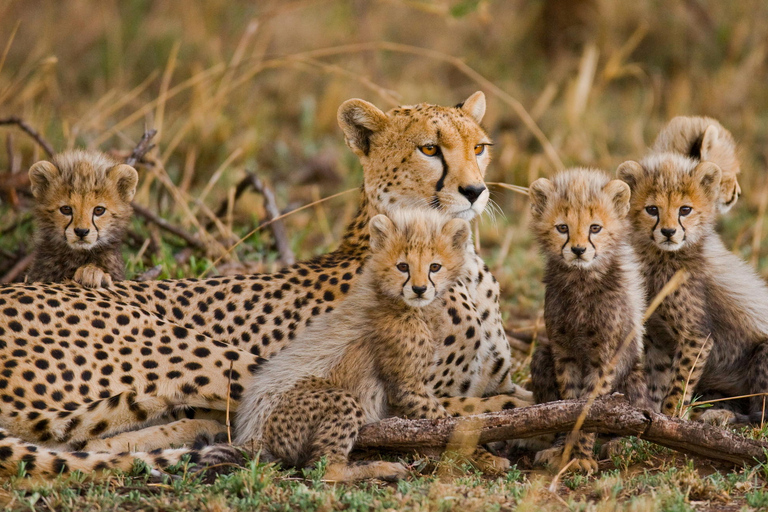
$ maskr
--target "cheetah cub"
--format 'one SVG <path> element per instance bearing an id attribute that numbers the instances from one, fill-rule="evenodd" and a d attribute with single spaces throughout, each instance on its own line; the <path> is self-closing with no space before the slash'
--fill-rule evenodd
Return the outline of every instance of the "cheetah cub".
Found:
<path id="1" fill-rule="evenodd" d="M 654 297 L 678 270 L 685 270 L 688 276 L 678 289 L 664 300 L 647 322 L 646 353 L 649 394 L 652 401 L 663 413 L 671 415 L 683 412 L 694 394 L 733 396 L 768 392 L 768 287 L 753 270 L 724 246 L 714 228 L 721 195 L 721 169 L 714 163 L 702 162 L 674 153 L 651 154 L 640 162 L 628 161 L 619 166 L 619 175 L 632 189 L 630 217 L 633 225 L 633 242 L 641 260 L 642 272 L 646 277 L 647 297 Z M 709 409 L 700 418 L 706 421 L 723 421 L 738 419 L 732 411 Z M 763 396 L 750 398 L 749 412 L 751 421 L 762 421 Z"/>
<path id="2" fill-rule="evenodd" d="M 31 167 L 29 173 L 32 192 L 35 198 L 34 215 L 36 226 L 34 261 L 27 277 L 28 281 L 59 282 L 71 279 L 87 287 L 110 286 L 113 280 L 124 280 L 125 272 L 120 248 L 132 211 L 131 202 L 136 190 L 138 175 L 134 167 L 118 163 L 102 153 L 95 151 L 74 150 L 58 154 L 50 161 L 40 161 Z"/>
<path id="3" fill-rule="evenodd" d="M 653 153 L 673 152 L 686 156 L 698 161 L 710 161 L 718 165 L 722 170 L 719 197 L 717 203 L 720 212 L 725 213 L 736 203 L 741 193 L 738 178 L 740 167 L 736 144 L 731 133 L 716 120 L 708 117 L 676 116 L 662 130 L 657 137 L 652 148 Z"/>
<path id="4" fill-rule="evenodd" d="M 435 353 L 429 321 L 444 305 L 440 296 L 466 274 L 466 248 L 470 235 L 469 223 L 461 219 L 443 220 L 437 213 L 421 211 L 374 216 L 369 224 L 372 255 L 348 298 L 330 314 L 316 320 L 287 348 L 261 366 L 249 384 L 237 412 L 236 444 L 263 449 L 268 455 L 293 466 L 306 466 L 326 455 L 328 463 L 325 479 L 347 481 L 369 478 L 395 478 L 405 475 L 406 468 L 399 463 L 383 462 L 349 463 L 348 455 L 362 426 L 393 415 L 433 419 L 447 417 L 448 413 L 423 383 Z M 500 469 L 508 468 L 508 460 L 493 457 Z"/>
<path id="5" fill-rule="evenodd" d="M 549 342 L 538 345 L 531 363 L 533 392 L 536 403 L 588 397 L 597 388 L 598 397 L 619 390 L 635 403 L 645 400 L 645 387 L 641 364 L 643 335 L 644 289 L 637 259 L 629 240 L 629 224 L 626 218 L 629 209 L 630 189 L 623 181 L 612 180 L 602 171 L 579 168 L 563 171 L 551 180 L 540 178 L 529 187 L 532 204 L 532 227 L 546 260 L 544 282 L 546 286 L 544 316 Z M 593 453 L 595 434 L 580 433 L 574 440 L 571 470 L 589 472 L 598 469 Z M 536 463 L 557 468 L 561 462 L 565 440 L 561 435 L 552 447 L 537 454 Z M 629 337 L 629 344 L 623 347 L 613 367 L 612 362 L 620 347 Z"/>

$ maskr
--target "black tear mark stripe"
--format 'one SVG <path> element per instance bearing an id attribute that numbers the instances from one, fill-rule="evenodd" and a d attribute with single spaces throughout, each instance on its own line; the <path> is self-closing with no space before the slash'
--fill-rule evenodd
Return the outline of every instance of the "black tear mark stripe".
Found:
<path id="1" fill-rule="evenodd" d="M 569 243 L 570 239 L 570 233 L 569 231 L 565 234 L 567 234 L 567 237 L 565 243 L 562 245 L 561 250 L 561 254 L 562 254 L 564 250 L 566 245 Z"/>
<path id="2" fill-rule="evenodd" d="M 439 148 L 437 155 L 439 158 L 443 169 L 442 174 L 436 185 L 436 192 L 440 192 L 444 186 L 444 181 L 446 177 L 449 170 L 449 167 L 447 163 L 441 150 Z"/>
<path id="3" fill-rule="evenodd" d="M 93 212 L 92 211 L 92 216 L 91 220 L 92 224 L 95 229 L 97 233 L 97 240 L 99 239 L 100 235 L 100 231 L 98 227 L 95 222 L 95 216 L 96 218 L 95 212 L 95 208 Z"/>
<path id="4" fill-rule="evenodd" d="M 655 217 L 656 217 L 657 220 L 652 229 L 652 233 L 651 238 L 653 241 L 655 231 L 658 226 L 660 222 L 660 213 L 657 213 Z"/>
<path id="5" fill-rule="evenodd" d="M 410 277 L 410 273 L 408 270 L 408 275 L 407 279 L 403 282 L 402 286 L 403 290 L 407 284 L 410 280 L 411 276 Z"/>
<path id="6" fill-rule="evenodd" d="M 435 289 L 437 288 L 431 276 L 432 272 L 430 270 L 428 273 L 428 279 L 429 281 Z"/>
<path id="7" fill-rule="evenodd" d="M 596 247 L 592 241 L 591 238 L 591 233 L 592 235 L 591 231 L 588 235 L 588 240 L 590 244 L 593 248 L 596 254 Z"/>
<path id="8" fill-rule="evenodd" d="M 72 223 L 74 219 L 74 211 L 71 216 L 70 214 L 70 220 L 64 229 L 64 235 L 66 241 L 66 231 L 70 226 Z"/>
<path id="9" fill-rule="evenodd" d="M 682 217 L 679 212 L 678 215 L 678 223 L 680 226 L 684 234 L 682 241 L 685 241 L 687 234 L 686 235 L 686 230 L 683 224 L 682 223 Z"/>

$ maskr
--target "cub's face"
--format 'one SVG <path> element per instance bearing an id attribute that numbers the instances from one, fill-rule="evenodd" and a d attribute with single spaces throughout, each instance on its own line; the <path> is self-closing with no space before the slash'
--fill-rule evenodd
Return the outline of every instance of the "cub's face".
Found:
<path id="1" fill-rule="evenodd" d="M 410 218 L 394 215 L 395 221 L 384 215 L 377 215 L 370 222 L 372 257 L 366 267 L 371 269 L 380 292 L 397 299 L 401 299 L 410 307 L 425 307 L 452 286 L 462 275 L 470 232 L 469 224 L 461 219 L 452 219 L 445 223 L 433 214 L 427 219 L 416 217 Z"/>
<path id="2" fill-rule="evenodd" d="M 617 180 L 611 181 L 603 171 L 584 169 L 575 169 L 562 172 L 550 180 L 542 178 L 534 182 L 530 188 L 532 203 L 532 226 L 541 247 L 547 257 L 575 268 L 588 269 L 598 266 L 602 262 L 607 263 L 617 241 L 626 235 L 625 219 L 629 201 L 629 187 Z"/>
<path id="3" fill-rule="evenodd" d="M 400 107 L 385 113 L 368 102 L 355 99 L 347 101 L 339 108 L 338 119 L 348 144 L 359 157 L 364 168 L 366 196 L 377 212 L 388 213 L 403 208 L 435 209 L 448 216 L 470 220 L 484 211 L 489 195 L 484 179 L 485 171 L 490 161 L 490 139 L 479 124 L 485 112 L 485 96 L 478 91 L 457 107 L 446 107 L 424 104 Z"/>
<path id="4" fill-rule="evenodd" d="M 65 242 L 72 249 L 85 251 L 120 240 L 132 211 L 130 203 L 134 193 L 138 177 L 134 169 L 126 165 L 116 165 L 106 171 L 95 169 L 86 161 L 79 161 L 70 168 L 61 169 L 49 162 L 39 162 L 30 169 L 32 188 L 36 201 L 35 211 L 38 228 L 44 232 L 46 237 Z"/>
<path id="5" fill-rule="evenodd" d="M 678 251 L 699 241 L 703 235 L 710 231 L 714 222 L 719 194 L 721 170 L 711 162 L 698 163 L 685 157 L 663 154 L 657 157 L 646 159 L 642 163 L 626 162 L 619 167 L 619 176 L 632 187 L 631 218 L 636 239 L 664 251 Z"/>

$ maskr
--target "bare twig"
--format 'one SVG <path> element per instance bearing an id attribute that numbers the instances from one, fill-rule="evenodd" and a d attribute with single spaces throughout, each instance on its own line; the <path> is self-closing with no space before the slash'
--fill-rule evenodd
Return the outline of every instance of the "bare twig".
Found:
<path id="1" fill-rule="evenodd" d="M 125 161 L 126 164 L 135 167 L 148 152 L 156 146 L 151 143 L 152 138 L 157 134 L 157 130 L 153 129 L 145 130 L 139 142 Z"/>
<path id="2" fill-rule="evenodd" d="M 0 119 L 0 125 L 15 125 L 34 139 L 43 150 L 51 157 L 55 154 L 53 147 L 42 135 L 28 124 L 22 119 L 15 116 Z"/>
<path id="3" fill-rule="evenodd" d="M 280 218 L 281 214 L 276 202 L 273 191 L 256 175 L 251 172 L 247 172 L 252 187 L 264 197 L 264 205 L 268 220 L 271 221 L 271 228 L 281 261 L 286 265 L 292 265 L 295 261 L 295 256 L 290 246 L 285 226 Z"/>
<path id="4" fill-rule="evenodd" d="M 446 447 L 460 424 L 467 434 L 474 428 L 480 444 L 572 431 L 585 408 L 587 399 L 561 401 L 461 418 L 448 418 L 437 420 L 410 420 L 391 418 L 361 428 L 355 447 L 365 449 L 377 448 L 404 451 Z M 597 399 L 591 405 L 580 429 L 584 431 L 625 436 L 632 435 L 684 453 L 736 464 L 753 464 L 767 459 L 768 443 L 745 438 L 729 430 L 698 422 L 687 421 L 631 406 L 623 396 L 615 394 Z"/>
<path id="5" fill-rule="evenodd" d="M 30 253 L 25 256 L 18 261 L 5 275 L 0 278 L 0 283 L 10 283 L 15 281 L 27 268 L 32 262 L 34 258 L 34 254 Z"/>
<path id="6" fill-rule="evenodd" d="M 133 208 L 135 213 L 147 220 L 155 224 L 162 229 L 171 233 L 186 241 L 190 245 L 205 252 L 206 248 L 205 244 L 191 234 L 165 220 L 144 206 L 134 203 L 132 203 Z"/>
<path id="7" fill-rule="evenodd" d="M 162 272 L 163 266 L 160 264 L 153 267 L 138 275 L 133 279 L 136 281 L 148 281 L 155 280 Z"/>

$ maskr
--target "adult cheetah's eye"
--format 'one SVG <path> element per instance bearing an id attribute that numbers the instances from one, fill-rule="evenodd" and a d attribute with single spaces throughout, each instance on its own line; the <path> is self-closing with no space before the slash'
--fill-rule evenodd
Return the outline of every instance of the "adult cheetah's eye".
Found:
<path id="1" fill-rule="evenodd" d="M 560 233 L 564 233 L 562 234 L 568 233 L 569 230 L 568 225 L 564 224 L 560 224 L 555 226 L 557 231 Z"/>
<path id="2" fill-rule="evenodd" d="M 429 268 L 430 272 L 438 272 L 442 267 L 443 266 L 437 263 L 432 263 Z"/>
<path id="3" fill-rule="evenodd" d="M 645 209 L 648 214 L 652 216 L 658 216 L 658 208 L 655 206 L 647 206 Z"/>
<path id="4" fill-rule="evenodd" d="M 69 206 L 63 206 L 60 208 L 60 212 L 65 215 L 69 216 L 72 215 L 72 208 Z"/>
<path id="5" fill-rule="evenodd" d="M 93 211 L 94 215 L 99 216 L 100 216 L 104 214 L 106 210 L 105 207 L 100 206 L 96 206 Z"/>
<path id="6" fill-rule="evenodd" d="M 594 234 L 598 233 L 602 230 L 602 226 L 595 224 L 594 224 L 590 226 L 590 232 Z"/>
<path id="7" fill-rule="evenodd" d="M 436 156 L 439 152 L 439 147 L 435 145 L 427 145 L 419 147 L 420 151 L 427 156 Z"/>
<path id="8" fill-rule="evenodd" d="M 478 156 L 483 154 L 485 150 L 486 144 L 476 144 L 474 148 L 474 153 Z"/>
<path id="9" fill-rule="evenodd" d="M 404 273 L 409 271 L 409 265 L 406 263 L 398 263 L 396 267 L 398 270 Z"/>
<path id="10" fill-rule="evenodd" d="M 679 214 L 682 216 L 686 216 L 690 214 L 692 210 L 692 207 L 688 206 L 681 206 L 679 210 Z"/>

